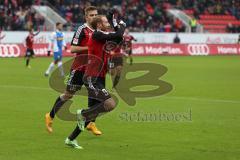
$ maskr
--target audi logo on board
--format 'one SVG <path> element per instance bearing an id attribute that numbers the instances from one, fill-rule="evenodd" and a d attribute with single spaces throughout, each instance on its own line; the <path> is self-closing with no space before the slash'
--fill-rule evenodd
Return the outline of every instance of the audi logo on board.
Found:
<path id="1" fill-rule="evenodd" d="M 187 47 L 188 51 L 190 55 L 209 55 L 210 51 L 210 50 L 207 44 L 189 44 Z"/>
<path id="2" fill-rule="evenodd" d="M 21 52 L 20 51 L 20 47 L 18 45 L 12 44 L 0 44 L 0 57 L 19 57 Z"/>

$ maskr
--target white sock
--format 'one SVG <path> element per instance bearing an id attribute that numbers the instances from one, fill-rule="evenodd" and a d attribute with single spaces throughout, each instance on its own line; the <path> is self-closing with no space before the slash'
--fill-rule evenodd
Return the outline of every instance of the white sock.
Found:
<path id="1" fill-rule="evenodd" d="M 48 68 L 46 72 L 46 74 L 48 74 L 49 76 L 50 72 L 54 69 L 54 63 L 52 61 Z"/>
<path id="2" fill-rule="evenodd" d="M 58 63 L 58 67 L 60 71 L 61 76 L 64 76 L 64 72 L 62 64 L 62 61 L 61 61 L 59 62 Z"/>

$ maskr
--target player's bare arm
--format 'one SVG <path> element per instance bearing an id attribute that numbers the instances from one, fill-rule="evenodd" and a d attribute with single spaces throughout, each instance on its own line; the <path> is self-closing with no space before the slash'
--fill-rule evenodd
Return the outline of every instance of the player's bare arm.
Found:
<path id="1" fill-rule="evenodd" d="M 88 47 L 86 46 L 79 46 L 71 45 L 71 49 L 70 47 L 71 53 L 84 53 L 82 54 L 86 53 L 86 55 L 88 51 Z"/>

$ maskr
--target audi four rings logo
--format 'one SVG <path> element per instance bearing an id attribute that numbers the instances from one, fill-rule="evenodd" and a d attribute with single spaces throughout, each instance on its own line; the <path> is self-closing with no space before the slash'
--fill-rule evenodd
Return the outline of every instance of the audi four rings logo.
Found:
<path id="1" fill-rule="evenodd" d="M 20 47 L 18 45 L 12 44 L 0 44 L 0 57 L 19 57 L 20 55 Z"/>
<path id="2" fill-rule="evenodd" d="M 204 44 L 189 44 L 187 48 L 188 48 L 188 52 L 192 55 L 208 55 L 210 50 L 209 49 L 208 45 Z"/>

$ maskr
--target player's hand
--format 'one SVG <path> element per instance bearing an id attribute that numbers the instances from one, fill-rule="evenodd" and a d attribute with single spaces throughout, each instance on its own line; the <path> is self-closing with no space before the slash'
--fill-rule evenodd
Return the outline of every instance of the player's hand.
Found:
<path id="1" fill-rule="evenodd" d="M 47 54 L 47 56 L 50 56 L 51 52 L 52 51 L 48 51 Z"/>
<path id="2" fill-rule="evenodd" d="M 122 26 L 126 27 L 126 23 L 122 20 L 120 20 L 119 25 L 124 25 Z"/>
<path id="3" fill-rule="evenodd" d="M 115 10 L 113 9 L 111 9 L 107 14 L 107 16 L 106 16 L 108 20 L 108 22 L 109 22 L 111 26 L 116 27 L 117 25 L 117 21 L 114 16 L 114 14 Z"/>

